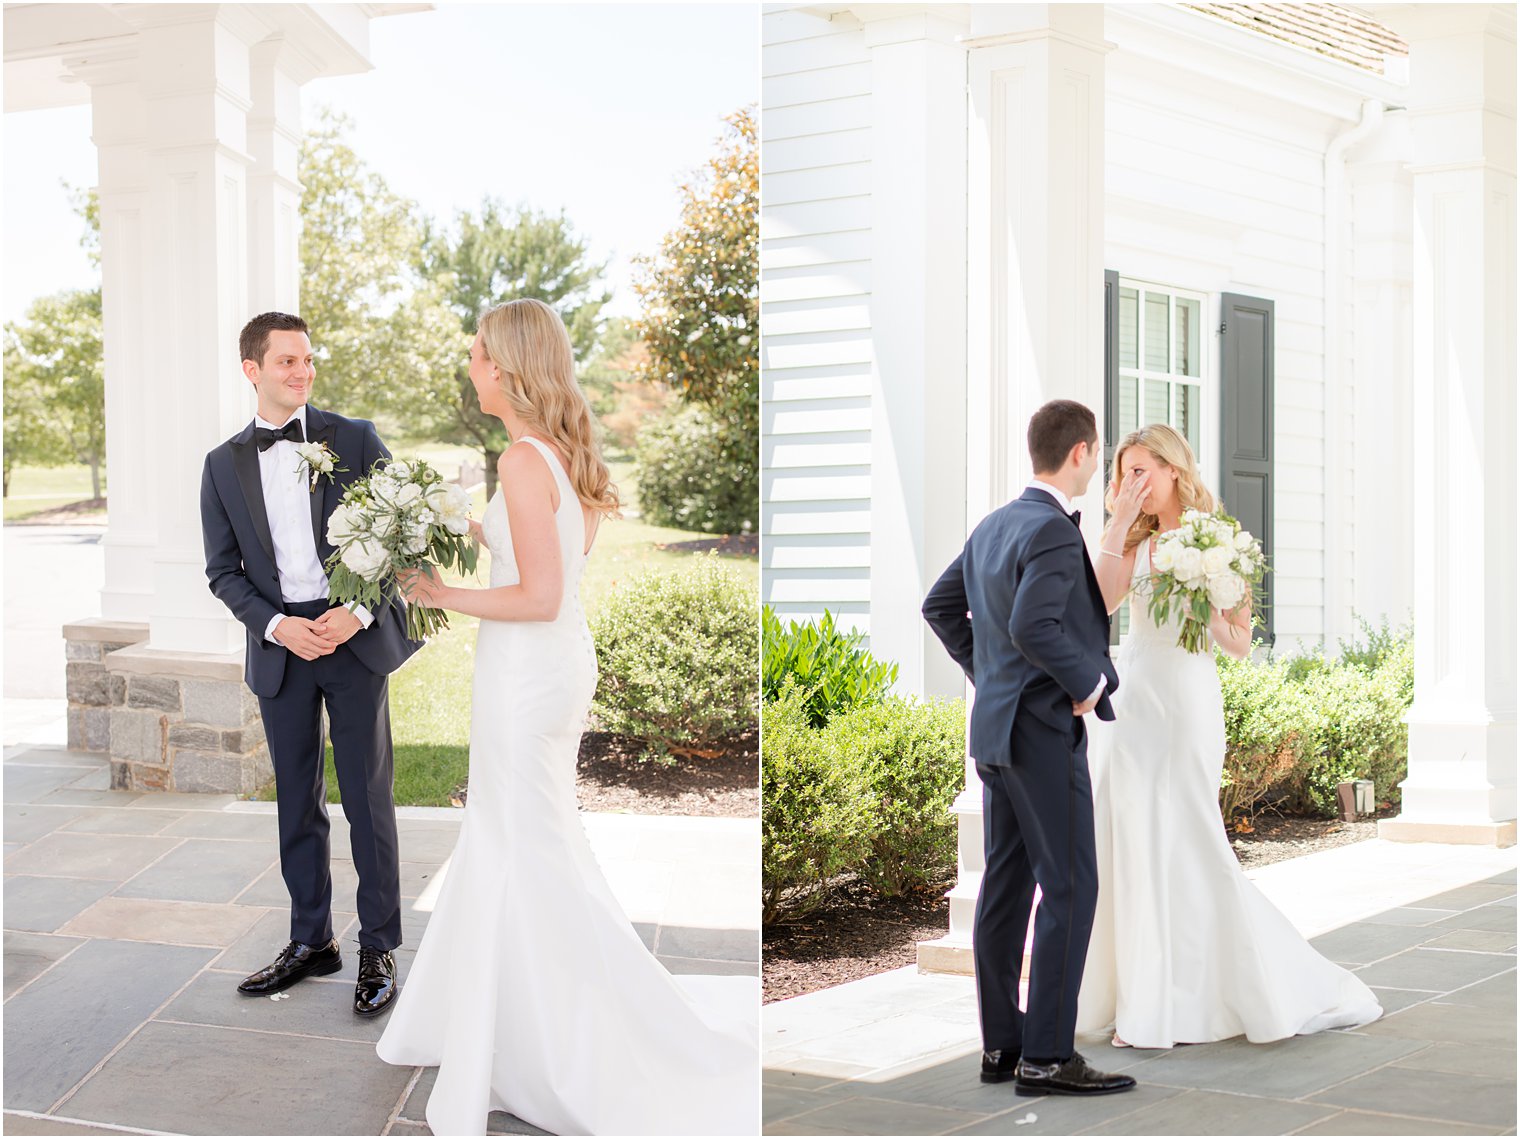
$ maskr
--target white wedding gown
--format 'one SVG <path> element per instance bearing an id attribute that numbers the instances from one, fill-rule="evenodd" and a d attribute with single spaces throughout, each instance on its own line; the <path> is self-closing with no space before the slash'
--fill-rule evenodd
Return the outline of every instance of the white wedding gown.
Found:
<path id="1" fill-rule="evenodd" d="M 1100 894 L 1080 992 L 1077 1031 L 1087 1033 L 1114 1031 L 1133 1046 L 1156 1048 L 1242 1036 L 1257 1043 L 1374 1021 L 1383 1011 L 1364 982 L 1319 955 L 1243 873 L 1223 831 L 1217 798 L 1226 745 L 1221 692 L 1212 651 L 1192 655 L 1177 645 L 1179 621 L 1160 628 L 1150 618 L 1145 595 L 1134 594 L 1130 609 L 1130 630 L 1115 662 L 1121 683 L 1113 698 L 1115 722 L 1094 724 L 1090 751 Z M 1149 576 L 1149 542 L 1137 551 L 1134 582 Z"/>
<path id="2" fill-rule="evenodd" d="M 424 937 L 376 1051 L 388 1064 L 441 1067 L 425 1113 L 435 1135 L 484 1134 L 489 1111 L 499 1109 L 557 1134 L 758 1134 L 758 982 L 752 977 L 672 977 L 643 944 L 607 885 L 578 816 L 575 779 L 579 740 L 597 681 L 596 652 L 578 598 L 586 533 L 581 506 L 556 455 L 538 439 L 523 438 L 542 453 L 560 488 L 556 521 L 565 578 L 560 615 L 548 623 L 480 621 L 474 679 L 468 797 L 461 831 Z M 492 558 L 491 587 L 519 581 L 504 502 L 498 491 L 481 520 Z"/>

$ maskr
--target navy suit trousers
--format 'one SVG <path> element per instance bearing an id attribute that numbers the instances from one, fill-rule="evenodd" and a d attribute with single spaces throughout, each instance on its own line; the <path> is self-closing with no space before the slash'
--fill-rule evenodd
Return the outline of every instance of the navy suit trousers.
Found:
<path id="1" fill-rule="evenodd" d="M 1011 737 L 1011 766 L 977 765 L 984 787 L 985 868 L 978 897 L 973 942 L 979 1008 L 985 1049 L 1017 1052 L 1041 1060 L 1064 1060 L 1073 1054 L 1078 995 L 1096 906 L 1098 883 L 1094 844 L 1093 808 L 1084 723 L 1075 716 L 1065 732 L 1029 715 L 1015 716 Z M 1036 916 L 1026 1012 L 1019 1009 L 1019 980 L 1036 883 L 1042 895 Z"/>
<path id="2" fill-rule="evenodd" d="M 260 697 L 260 705 L 276 780 L 281 868 L 291 899 L 291 938 L 310 945 L 324 945 L 334 936 L 331 915 L 332 886 L 320 711 L 326 705 L 340 795 L 349 828 L 351 850 L 358 878 L 359 944 L 388 951 L 402 944 L 398 838 L 392 796 L 394 764 L 388 705 L 388 677 L 368 670 L 345 643 L 328 655 L 309 662 L 289 653 L 281 686 L 274 697 Z M 305 605 L 286 604 L 287 614 L 313 619 L 331 606 L 324 600 Z"/>

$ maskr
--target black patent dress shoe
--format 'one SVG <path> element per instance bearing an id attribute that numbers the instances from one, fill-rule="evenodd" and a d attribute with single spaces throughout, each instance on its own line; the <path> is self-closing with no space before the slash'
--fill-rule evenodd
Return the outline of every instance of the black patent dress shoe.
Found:
<path id="1" fill-rule="evenodd" d="M 390 1007 L 399 991 L 396 981 L 396 968 L 392 953 L 361 945 L 354 1005 L 355 1012 L 362 1016 L 372 1016 L 380 1014 Z"/>
<path id="2" fill-rule="evenodd" d="M 239 991 L 249 995 L 268 995 L 282 991 L 308 976 L 321 976 L 341 971 L 342 963 L 338 942 L 334 938 L 322 946 L 313 946 L 292 940 L 279 954 L 273 963 L 249 976 L 237 986 Z"/>
<path id="3" fill-rule="evenodd" d="M 982 1052 L 980 1079 L 982 1083 L 1000 1083 L 1014 1078 L 1020 1058 L 1020 1052 L 1009 1050 L 995 1050 Z"/>
<path id="4" fill-rule="evenodd" d="M 1050 1064 L 1033 1064 L 1025 1060 L 1018 1062 L 1015 1078 L 1015 1090 L 1017 1094 L 1027 1096 L 1054 1095 L 1094 1095 L 1109 1094 L 1130 1090 L 1137 1085 L 1132 1077 L 1120 1074 L 1103 1073 L 1091 1068 L 1079 1053 L 1074 1053 L 1070 1059 Z"/>

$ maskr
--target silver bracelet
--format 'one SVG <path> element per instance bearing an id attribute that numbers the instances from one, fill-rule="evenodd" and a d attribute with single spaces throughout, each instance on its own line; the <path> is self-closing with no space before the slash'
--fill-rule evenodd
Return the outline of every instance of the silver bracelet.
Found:
<path id="1" fill-rule="evenodd" d="M 1100 555 L 1107 556 L 1123 561 L 1123 553 L 1115 553 L 1105 548 L 1100 548 Z"/>

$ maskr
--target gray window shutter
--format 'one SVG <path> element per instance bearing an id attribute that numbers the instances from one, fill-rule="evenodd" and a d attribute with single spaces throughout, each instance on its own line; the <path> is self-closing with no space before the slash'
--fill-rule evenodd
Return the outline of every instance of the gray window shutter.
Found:
<path id="1" fill-rule="evenodd" d="M 1102 468 L 1103 487 L 1106 493 L 1118 438 L 1119 398 L 1118 384 L 1119 374 L 1119 273 L 1115 271 L 1104 271 L 1105 293 L 1104 328 L 1105 332 L 1104 435 L 1104 452 Z M 1110 618 L 1110 644 L 1117 645 L 1121 632 L 1121 625 L 1127 625 L 1125 609 L 1122 605 L 1116 615 Z"/>
<path id="2" fill-rule="evenodd" d="M 1273 301 L 1226 293 L 1222 297 L 1221 405 L 1222 409 L 1222 492 L 1225 508 L 1259 539 L 1270 561 L 1273 554 L 1274 360 L 1275 306 Z M 1272 644 L 1274 636 L 1270 571 L 1260 587 L 1253 608 L 1265 623 L 1265 639 Z"/>

